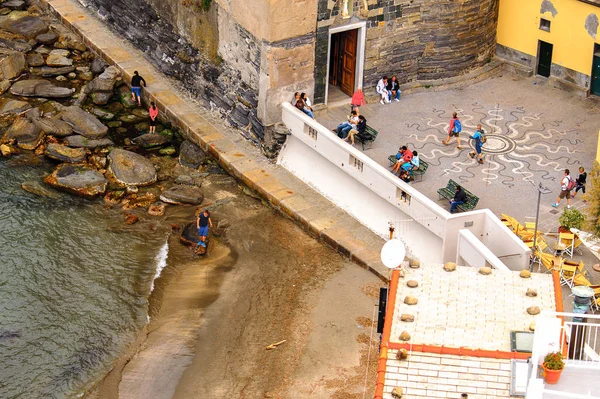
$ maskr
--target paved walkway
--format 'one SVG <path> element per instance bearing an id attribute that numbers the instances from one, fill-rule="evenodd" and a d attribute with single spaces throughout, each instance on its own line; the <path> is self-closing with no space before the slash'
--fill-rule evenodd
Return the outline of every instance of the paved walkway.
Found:
<path id="1" fill-rule="evenodd" d="M 322 239 L 340 253 L 373 272 L 383 280 L 388 281 L 388 269 L 380 262 L 380 250 L 385 241 L 370 231 L 345 212 L 334 206 L 326 199 L 286 170 L 271 163 L 247 140 L 236 130 L 228 127 L 219 112 L 212 113 L 198 104 L 179 87 L 179 83 L 166 77 L 145 60 L 143 53 L 113 33 L 100 21 L 93 16 L 75 0 L 45 0 L 62 22 L 82 36 L 88 46 L 110 63 L 120 69 L 126 81 L 130 81 L 135 69 L 146 79 L 149 86 L 142 91 L 146 101 L 155 101 L 161 114 L 183 130 L 187 137 L 215 157 L 225 169 L 252 189 L 257 191 L 273 206 L 295 220 L 311 234 Z"/>
<path id="2" fill-rule="evenodd" d="M 399 146 L 404 145 L 419 152 L 419 156 L 431 165 L 421 181 L 413 182 L 415 187 L 434 201 L 438 201 L 437 189 L 445 186 L 450 178 L 480 197 L 478 208 L 490 208 L 495 214 L 506 213 L 523 223 L 535 220 L 539 182 L 551 192 L 541 196 L 539 228 L 545 233 L 557 231 L 560 213 L 567 202 L 563 200 L 558 209 L 551 208 L 560 190 L 559 185 L 565 168 L 569 168 L 576 179 L 579 165 L 591 172 L 595 157 L 600 126 L 600 101 L 595 98 L 582 99 L 546 85 L 544 77 L 525 78 L 502 70 L 487 80 L 461 88 L 433 92 L 405 93 L 399 102 L 383 106 L 376 101 L 361 108 L 361 112 L 379 133 L 377 140 L 365 153 L 382 165 L 389 167 L 387 157 L 396 152 Z M 467 155 L 472 149 L 467 135 L 473 133 L 478 123 L 482 124 L 488 139 L 484 147 L 485 163 L 481 165 Z M 455 141 L 446 146 L 442 142 L 446 137 L 449 120 L 453 111 L 458 113 L 463 125 L 462 150 L 458 150 Z M 349 112 L 348 106 L 320 110 L 316 114 L 317 120 L 329 128 L 335 128 Z M 582 259 L 588 266 L 599 261 L 586 250 Z M 573 202 L 573 206 L 585 213 L 586 205 L 579 195 Z M 600 274 L 591 272 L 596 279 L 600 282 Z"/>

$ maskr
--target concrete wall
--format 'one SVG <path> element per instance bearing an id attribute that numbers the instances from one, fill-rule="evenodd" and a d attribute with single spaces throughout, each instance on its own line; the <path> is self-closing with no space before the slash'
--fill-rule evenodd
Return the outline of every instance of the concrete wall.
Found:
<path id="1" fill-rule="evenodd" d="M 498 55 L 508 60 L 522 64 L 535 70 L 537 66 L 538 40 L 553 44 L 551 75 L 551 81 L 558 86 L 565 88 L 572 86 L 572 91 L 585 96 L 589 88 L 594 47 L 594 43 L 600 43 L 600 32 L 598 28 L 600 13 L 600 6 L 576 0 L 538 0 L 525 2 L 518 0 L 500 0 L 497 35 Z M 540 29 L 540 18 L 550 21 L 550 32 Z"/>
<path id="2" fill-rule="evenodd" d="M 291 132 L 279 156 L 278 163 L 307 183 L 381 237 L 387 238 L 389 222 L 394 223 L 396 236 L 403 240 L 411 253 L 420 260 L 437 263 L 462 259 L 469 265 L 477 266 L 483 263 L 500 268 L 519 270 L 527 267 L 530 251 L 492 212 L 486 209 L 457 214 L 451 214 L 411 186 L 398 179 L 359 150 L 339 139 L 336 135 L 289 104 L 284 102 L 282 119 Z M 460 256 L 460 236 L 464 237 L 463 252 Z M 497 257 L 512 254 L 501 261 Z"/>
<path id="3" fill-rule="evenodd" d="M 459 1 L 439 0 L 416 0 L 410 1 L 388 0 L 366 0 L 354 1 L 354 11 L 351 18 L 343 18 L 339 9 L 339 2 L 328 0 L 319 0 L 315 55 L 315 101 L 323 101 L 327 82 L 327 58 L 328 30 L 333 27 L 341 26 L 363 20 L 367 22 L 367 37 L 364 76 L 364 87 L 368 90 L 372 89 L 381 76 L 396 74 L 401 83 L 419 80 L 435 80 L 461 75 L 488 62 L 494 54 L 498 5 L 498 0 L 463 0 Z"/>

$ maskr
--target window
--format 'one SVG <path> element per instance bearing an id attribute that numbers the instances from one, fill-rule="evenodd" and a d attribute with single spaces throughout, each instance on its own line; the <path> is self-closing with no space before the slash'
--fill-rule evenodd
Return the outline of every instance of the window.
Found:
<path id="1" fill-rule="evenodd" d="M 304 133 L 308 135 L 310 137 L 315 140 L 317 139 L 317 130 L 306 124 L 305 123 L 304 129 Z"/>
<path id="2" fill-rule="evenodd" d="M 550 27 L 551 23 L 550 21 L 543 18 L 540 18 L 540 24 L 539 29 L 541 30 L 550 31 Z"/>
<path id="3" fill-rule="evenodd" d="M 356 158 L 352 155 L 350 155 L 349 158 L 349 163 L 352 167 L 353 166 L 361 172 L 363 172 L 363 168 L 364 166 L 362 161 Z"/>

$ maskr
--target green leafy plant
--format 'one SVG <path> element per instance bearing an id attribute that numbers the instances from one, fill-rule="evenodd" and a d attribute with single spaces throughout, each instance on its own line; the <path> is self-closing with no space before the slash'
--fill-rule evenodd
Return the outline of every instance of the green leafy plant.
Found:
<path id="1" fill-rule="evenodd" d="M 550 352 L 545 356 L 543 364 L 544 367 L 549 370 L 561 370 L 564 368 L 565 364 L 563 360 L 563 356 L 561 352 Z"/>
<path id="2" fill-rule="evenodd" d="M 562 214 L 559 218 L 559 222 L 560 226 L 568 230 L 572 228 L 581 229 L 585 221 L 585 215 L 578 210 L 573 208 L 569 209 L 565 209 Z"/>
<path id="3" fill-rule="evenodd" d="M 590 232 L 595 236 L 600 238 L 600 164 L 595 161 L 595 166 L 589 174 L 588 176 L 587 193 L 587 216 L 586 231 Z"/>

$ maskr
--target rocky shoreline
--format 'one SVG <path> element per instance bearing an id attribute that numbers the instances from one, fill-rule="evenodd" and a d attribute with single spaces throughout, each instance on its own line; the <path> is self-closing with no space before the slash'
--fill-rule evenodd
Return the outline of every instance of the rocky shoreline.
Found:
<path id="1" fill-rule="evenodd" d="M 148 109 L 139 108 L 117 68 L 110 66 L 90 51 L 78 36 L 44 13 L 35 1 L 12 0 L 0 2 L 0 106 L 0 157 L 11 157 L 23 152 L 31 152 L 39 158 L 44 157 L 56 164 L 54 171 L 42 179 L 45 186 L 87 198 L 103 197 L 108 206 L 121 206 L 125 211 L 137 208 L 145 209 L 150 216 L 162 216 L 168 205 L 200 205 L 204 198 L 201 188 L 203 178 L 216 168 L 214 163 L 196 144 L 184 140 L 180 131 L 159 120 L 155 133 L 148 133 L 149 123 Z M 51 196 L 52 192 L 41 185 L 29 184 L 22 188 L 39 195 Z M 126 223 L 135 223 L 137 218 L 126 216 Z"/>

